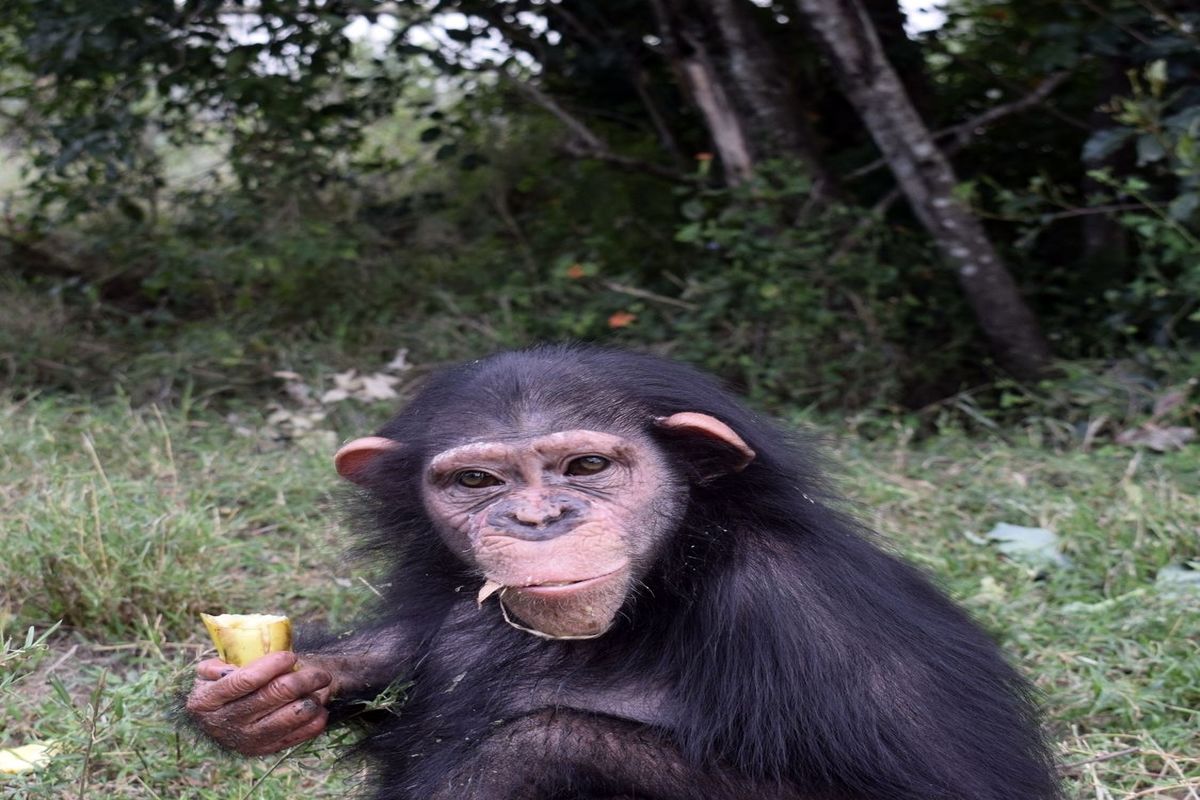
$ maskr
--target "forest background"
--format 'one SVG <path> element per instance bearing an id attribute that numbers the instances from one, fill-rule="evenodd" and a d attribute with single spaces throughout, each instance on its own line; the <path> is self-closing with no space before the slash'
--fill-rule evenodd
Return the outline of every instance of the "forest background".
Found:
<path id="1" fill-rule="evenodd" d="M 0 748 L 50 740 L 55 755 L 43 770 L 0 780 L 0 797 L 336 797 L 357 778 L 351 769 L 324 785 L 335 747 L 327 741 L 272 763 L 228 761 L 173 731 L 163 697 L 201 651 L 197 611 L 279 609 L 342 623 L 370 592 L 370 566 L 338 560 L 349 539 L 338 524 L 328 456 L 338 441 L 372 429 L 434 366 L 536 341 L 585 340 L 658 352 L 709 369 L 769 413 L 829 431 L 850 500 L 903 551 L 931 571 L 1001 638 L 1044 693 L 1067 784 L 1077 797 L 1200 797 L 1200 579 L 1200 457 L 1197 452 L 1200 315 L 1200 13 L 1189 0 L 950 0 L 936 5 L 892 0 L 421 0 L 0 0 L 0 710 Z"/>

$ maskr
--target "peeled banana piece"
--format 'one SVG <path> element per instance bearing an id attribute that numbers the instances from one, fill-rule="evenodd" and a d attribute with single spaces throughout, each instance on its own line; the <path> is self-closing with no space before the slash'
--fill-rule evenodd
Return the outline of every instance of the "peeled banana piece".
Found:
<path id="1" fill-rule="evenodd" d="M 215 645 L 221 660 L 239 667 L 244 666 L 271 652 L 290 651 L 292 647 L 291 623 L 287 616 L 260 614 L 223 614 L 215 616 L 201 613 L 202 619 Z"/>
<path id="2" fill-rule="evenodd" d="M 12 748 L 0 749 L 0 774 L 16 774 L 37 769 L 45 765 L 58 750 L 57 744 L 50 742 L 40 742 Z"/>

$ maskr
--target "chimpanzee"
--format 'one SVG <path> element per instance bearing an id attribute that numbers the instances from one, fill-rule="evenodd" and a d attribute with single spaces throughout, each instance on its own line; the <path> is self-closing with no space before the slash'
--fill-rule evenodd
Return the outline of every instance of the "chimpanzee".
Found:
<path id="1" fill-rule="evenodd" d="M 436 374 L 400 414 L 371 436 L 347 443 L 336 455 L 337 471 L 357 485 L 371 523 L 367 546 L 391 567 L 374 614 L 353 631 L 299 651 L 273 654 L 239 670 L 214 659 L 201 663 L 187 707 L 195 722 L 220 744 L 245 754 L 268 754 L 314 737 L 347 705 L 373 697 L 398 678 L 412 682 L 405 706 L 375 723 L 360 747 L 371 761 L 375 799 L 560 800 L 579 798 L 870 800 L 1047 800 L 1059 794 L 1029 689 L 985 634 L 914 569 L 881 550 L 828 491 L 807 448 L 692 368 L 658 358 L 601 348 L 561 345 L 500 354 Z"/>

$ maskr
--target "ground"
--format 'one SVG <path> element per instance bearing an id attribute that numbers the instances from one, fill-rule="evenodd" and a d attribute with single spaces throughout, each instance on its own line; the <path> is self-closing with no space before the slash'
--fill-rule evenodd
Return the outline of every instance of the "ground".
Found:
<path id="1" fill-rule="evenodd" d="M 91 402 L 44 397 L 0 402 L 0 627 L 7 641 L 0 664 L 0 748 L 51 739 L 63 748 L 47 769 L 29 776 L 0 776 L 0 798 L 343 798 L 357 778 L 351 767 L 335 765 L 338 739 L 327 737 L 288 755 L 257 760 L 230 759 L 176 731 L 169 717 L 171 692 L 208 646 L 197 613 L 208 611 L 278 611 L 337 622 L 348 620 L 370 592 L 371 570 L 343 558 L 348 533 L 338 525 L 336 482 L 329 457 L 337 441 L 362 432 L 386 413 L 384 405 L 363 408 L 350 429 L 344 416 L 315 421 L 318 433 L 288 440 L 254 408 L 241 409 L 236 418 L 204 408 L 135 409 L 116 401 Z M 1072 798 L 1200 798 L 1200 590 L 1171 590 L 1158 574 L 1200 556 L 1200 447 L 1160 455 L 1112 445 L 1055 449 L 1032 426 L 1002 435 L 967 435 L 948 425 L 918 434 L 904 423 L 825 418 L 806 422 L 826 433 L 840 483 L 855 509 L 894 547 L 929 572 L 997 636 L 1042 693 Z M 1053 531 L 1065 563 L 1010 561 L 985 534 L 999 521 Z M 36 636 L 61 619 L 45 646 L 26 646 L 29 625 Z"/>

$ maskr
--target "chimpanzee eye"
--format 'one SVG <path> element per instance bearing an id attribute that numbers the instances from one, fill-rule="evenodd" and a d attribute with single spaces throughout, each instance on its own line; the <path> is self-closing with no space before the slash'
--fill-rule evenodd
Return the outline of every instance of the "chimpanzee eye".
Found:
<path id="1" fill-rule="evenodd" d="M 499 485 L 503 482 L 492 474 L 479 470 L 465 470 L 458 473 L 455 477 L 456 482 L 461 486 L 468 488 L 481 488 Z"/>
<path id="2" fill-rule="evenodd" d="M 611 462 L 604 457 L 592 455 L 576 458 L 569 462 L 565 470 L 565 474 L 575 476 L 579 476 L 592 475 L 603 471 L 609 467 Z"/>

